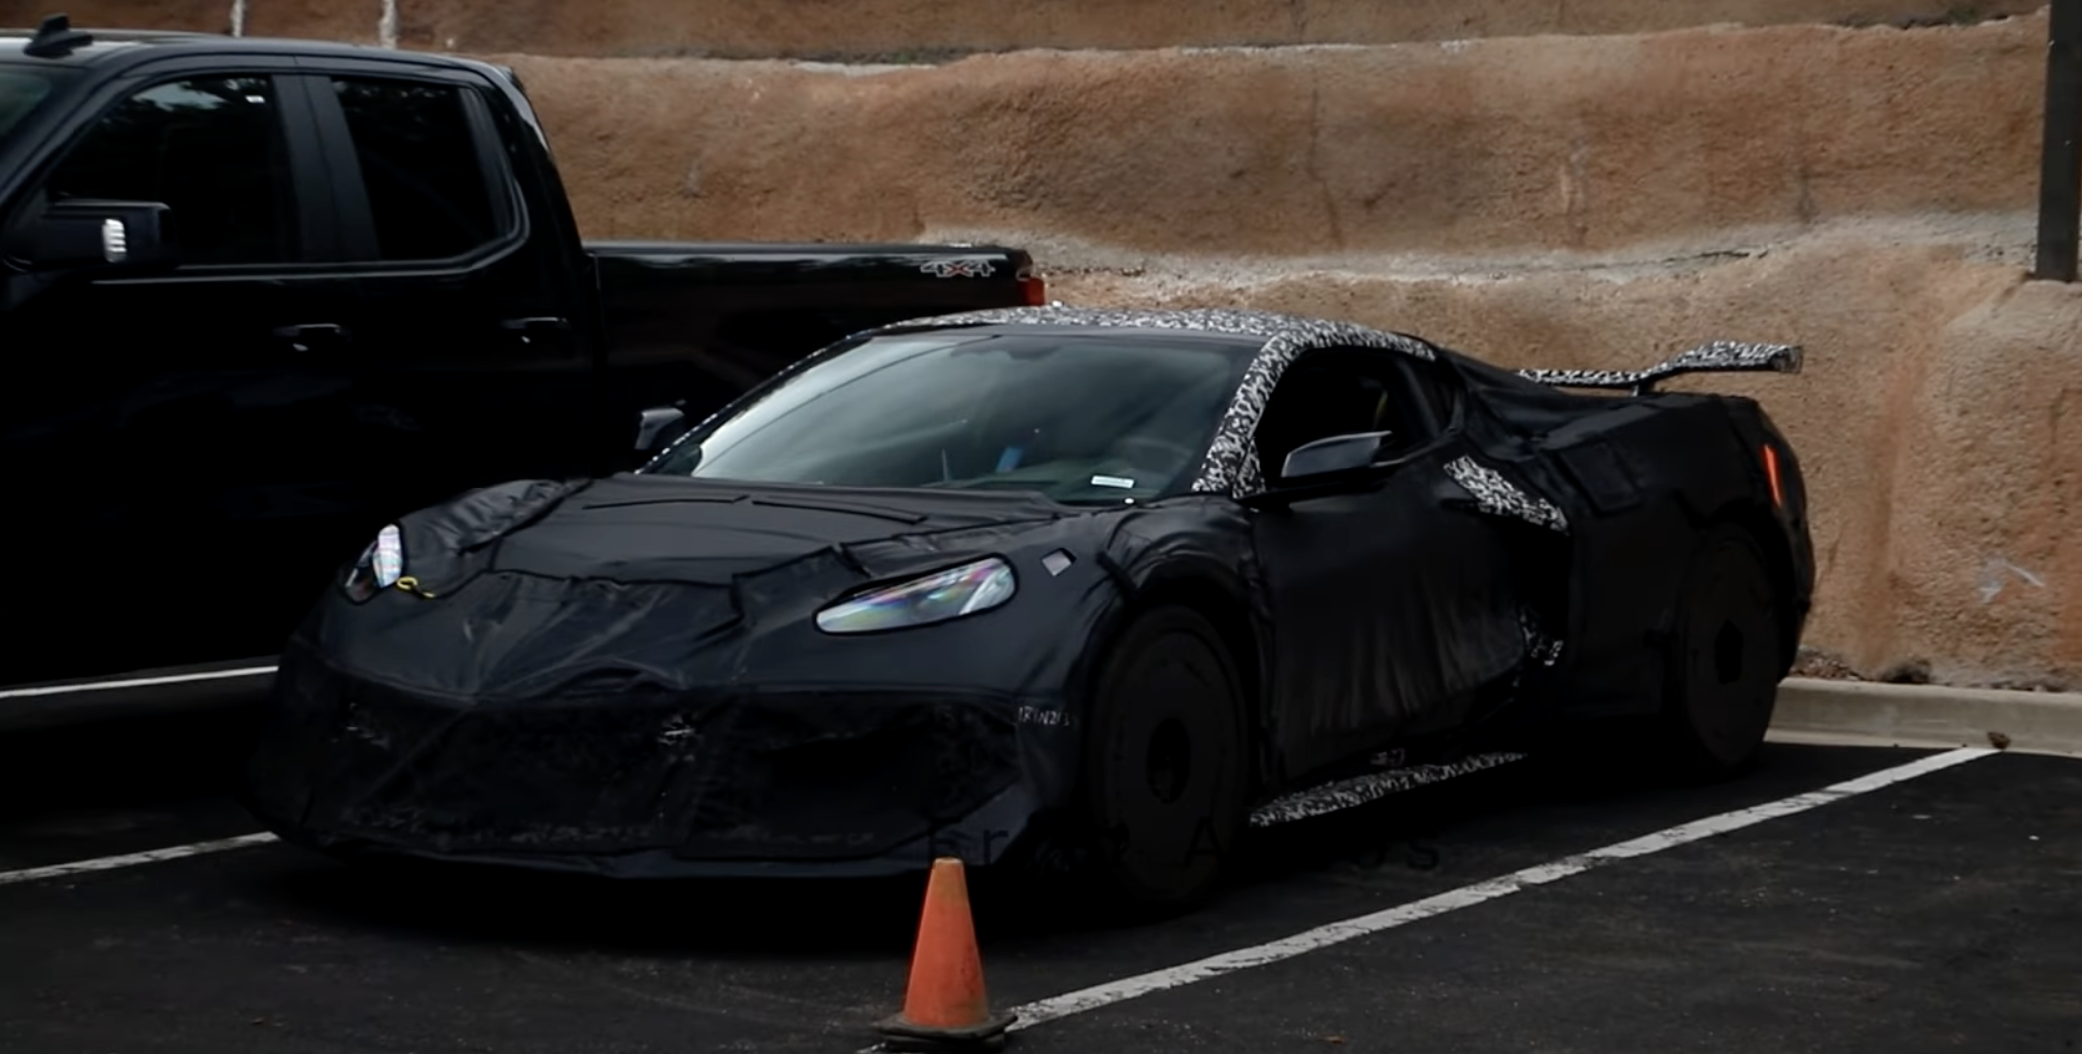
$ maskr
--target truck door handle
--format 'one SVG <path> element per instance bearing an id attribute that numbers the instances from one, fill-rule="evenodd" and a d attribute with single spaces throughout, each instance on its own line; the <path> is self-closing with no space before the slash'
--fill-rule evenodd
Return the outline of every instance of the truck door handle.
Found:
<path id="1" fill-rule="evenodd" d="M 308 352 L 316 343 L 339 344 L 348 342 L 352 336 L 345 327 L 335 324 L 305 324 L 281 327 L 274 330 L 273 335 L 290 343 L 296 352 Z"/>
<path id="2" fill-rule="evenodd" d="M 505 320 L 501 322 L 502 329 L 517 335 L 521 344 L 532 344 L 535 335 L 570 330 L 569 320 L 561 317 L 525 317 Z"/>
<path id="3" fill-rule="evenodd" d="M 561 317 L 527 317 L 503 320 L 500 327 L 507 330 L 525 334 L 536 332 L 556 330 L 566 330 L 570 328 L 569 320 Z"/>

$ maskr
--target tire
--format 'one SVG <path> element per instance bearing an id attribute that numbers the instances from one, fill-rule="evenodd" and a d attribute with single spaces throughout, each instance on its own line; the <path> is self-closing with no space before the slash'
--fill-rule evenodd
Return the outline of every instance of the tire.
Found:
<path id="1" fill-rule="evenodd" d="M 1204 902 L 1222 882 L 1245 823 L 1249 789 L 1243 697 L 1235 665 L 1212 624 L 1191 610 L 1164 606 L 1138 616 L 1116 640 L 1096 680 L 1087 723 L 1084 793 L 1087 816 L 1096 843 L 1091 870 L 1103 899 L 1137 917 L 1159 917 L 1189 910 Z"/>
<path id="2" fill-rule="evenodd" d="M 1724 523 L 1706 531 L 1688 569 L 1666 658 L 1668 680 L 1659 731 L 1662 758 L 1681 779 L 1723 779 L 1748 766 L 1759 750 L 1771 722 L 1779 683 L 1786 667 L 1779 613 L 1769 569 L 1752 534 Z"/>

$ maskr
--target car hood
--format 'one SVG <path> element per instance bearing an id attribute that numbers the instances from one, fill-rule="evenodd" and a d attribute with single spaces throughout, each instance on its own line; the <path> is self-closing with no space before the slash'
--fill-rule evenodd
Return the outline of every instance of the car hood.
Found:
<path id="1" fill-rule="evenodd" d="M 345 589 L 330 589 L 295 633 L 290 649 L 352 680 L 441 701 L 458 715 L 512 706 L 617 707 L 647 698 L 679 699 L 697 708 L 767 695 L 841 696 L 872 686 L 1059 710 L 1081 682 L 1094 644 L 1151 583 L 1188 577 L 1258 610 L 1248 510 L 1213 494 L 1096 509 L 1066 507 L 1029 492 L 924 492 L 752 485 L 627 475 L 595 482 L 518 482 L 484 490 L 401 520 L 405 582 L 359 601 Z M 836 601 L 985 557 L 1003 558 L 1016 580 L 1014 598 L 998 607 L 923 627 L 861 634 L 827 633 L 814 616 Z"/>
<path id="2" fill-rule="evenodd" d="M 547 578 L 679 583 L 719 586 L 817 554 L 844 554 L 849 548 L 917 536 L 1049 521 L 1074 511 L 1024 492 L 949 492 L 764 484 L 628 474 L 576 484 L 520 483 L 481 491 L 417 516 L 407 523 L 408 570 L 430 586 L 452 560 L 468 566 L 470 572 L 511 572 Z"/>
<path id="3" fill-rule="evenodd" d="M 1074 606 L 1083 591 L 1112 588 L 1096 566 L 1059 579 L 1038 566 L 1040 547 L 1098 552 L 1114 517 L 1084 515 L 1034 494 L 841 489 L 627 475 L 588 482 L 518 482 L 482 490 L 402 520 L 405 582 L 361 603 L 334 589 L 297 635 L 336 669 L 375 681 L 460 700 L 520 700 L 688 691 L 695 685 L 737 683 L 755 669 L 786 669 L 796 682 L 820 674 L 819 649 L 839 646 L 809 625 L 815 611 L 846 593 L 993 554 L 1035 565 L 1031 572 L 1057 585 L 1031 595 Z"/>

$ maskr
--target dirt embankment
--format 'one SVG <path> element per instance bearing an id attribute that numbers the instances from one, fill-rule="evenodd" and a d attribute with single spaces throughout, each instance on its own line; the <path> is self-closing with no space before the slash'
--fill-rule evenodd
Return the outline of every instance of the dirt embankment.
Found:
<path id="1" fill-rule="evenodd" d="M 396 41 L 405 47 L 582 56 L 697 55 L 717 57 L 936 58 L 954 54 L 1039 48 L 1145 49 L 1178 46 L 1379 43 L 1553 34 L 1611 34 L 1726 23 L 1757 25 L 1792 23 L 1959 23 L 2038 10 L 2042 0 L 1569 0 L 1231 0 L 1216 4 L 1187 0 L 992 0 L 958 3 L 929 0 L 394 0 Z M 248 33 L 375 42 L 381 38 L 382 0 L 244 0 Z M 63 6 L 78 24 L 224 32 L 232 26 L 234 0 L 72 0 Z M 0 25 L 28 25 L 51 11 L 47 0 L 0 0 Z"/>
<path id="2" fill-rule="evenodd" d="M 1603 252 L 1654 244 L 1675 252 L 1851 216 L 2023 210 L 2035 201 L 2045 21 L 2036 16 L 1970 28 L 1915 30 L 1798 27 L 1351 48 L 1122 53 L 1033 53 L 980 57 L 934 68 L 842 68 L 697 60 L 596 60 L 514 57 L 568 166 L 580 211 L 595 234 L 733 238 L 907 239 L 985 232 L 1072 251 L 1298 256 Z"/>

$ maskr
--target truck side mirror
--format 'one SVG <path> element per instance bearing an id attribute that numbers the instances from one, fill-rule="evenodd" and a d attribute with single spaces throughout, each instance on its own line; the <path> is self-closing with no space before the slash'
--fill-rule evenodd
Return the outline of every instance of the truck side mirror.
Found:
<path id="1" fill-rule="evenodd" d="M 56 202 L 18 230 L 9 251 L 36 272 L 83 272 L 121 274 L 168 270 L 181 263 L 170 208 L 160 203 L 76 199 Z"/>

